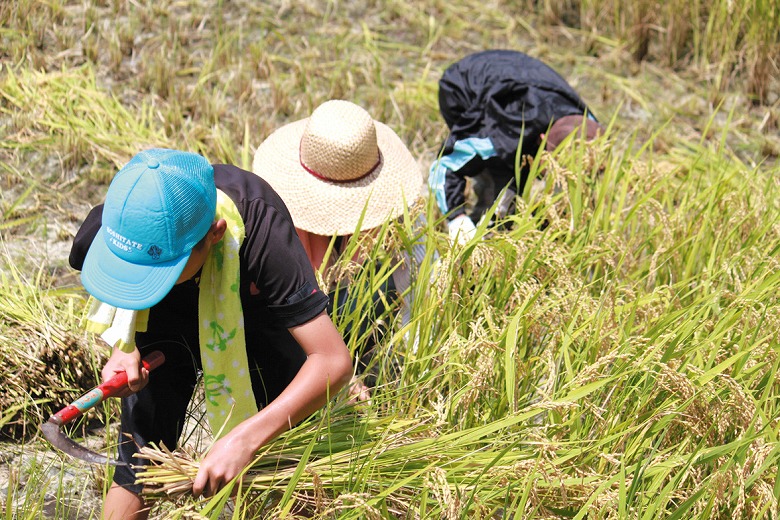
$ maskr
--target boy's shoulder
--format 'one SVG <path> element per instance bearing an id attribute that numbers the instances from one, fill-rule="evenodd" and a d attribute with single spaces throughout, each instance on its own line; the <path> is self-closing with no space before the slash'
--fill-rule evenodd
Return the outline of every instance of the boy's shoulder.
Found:
<path id="1" fill-rule="evenodd" d="M 258 215 L 252 214 L 257 212 L 267 215 L 268 210 L 279 215 L 285 220 L 293 223 L 290 213 L 282 199 L 269 183 L 254 173 L 233 165 L 223 164 L 213 164 L 215 185 L 218 189 L 222 191 L 232 199 L 247 224 L 254 223 Z"/>
<path id="2" fill-rule="evenodd" d="M 223 164 L 213 164 L 216 187 L 224 192 L 237 203 L 258 202 L 264 202 L 274 207 L 285 206 L 277 192 L 271 187 L 269 183 L 254 173 L 233 165 Z"/>

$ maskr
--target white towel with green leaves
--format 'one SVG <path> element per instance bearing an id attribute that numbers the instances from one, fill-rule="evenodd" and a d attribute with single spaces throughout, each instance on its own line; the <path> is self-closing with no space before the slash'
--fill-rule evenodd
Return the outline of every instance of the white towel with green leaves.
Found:
<path id="1" fill-rule="evenodd" d="M 86 330 L 97 334 L 111 347 L 129 353 L 134 351 L 136 347 L 135 340 L 135 333 L 146 331 L 148 319 L 148 310 L 136 311 L 118 308 L 107 304 L 90 296 L 87 305 L 87 310 L 81 324 Z"/>
<path id="2" fill-rule="evenodd" d="M 244 318 L 239 289 L 240 283 L 240 265 L 239 250 L 245 235 L 243 220 L 232 200 L 222 192 L 218 190 L 217 207 L 217 217 L 225 219 L 227 228 L 223 239 L 212 247 L 201 272 L 199 298 L 199 327 L 200 351 L 204 374 L 204 384 L 208 419 L 215 437 L 219 437 L 258 411 L 252 389 L 247 356 L 244 328 Z"/>

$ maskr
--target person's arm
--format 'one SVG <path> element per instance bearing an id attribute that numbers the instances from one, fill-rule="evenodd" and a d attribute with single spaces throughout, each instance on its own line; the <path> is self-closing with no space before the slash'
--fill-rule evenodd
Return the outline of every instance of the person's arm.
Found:
<path id="1" fill-rule="evenodd" d="M 473 177 L 479 174 L 485 167 L 485 161 L 496 154 L 493 144 L 489 138 L 471 137 L 463 140 L 450 143 L 451 137 L 445 145 L 440 158 L 432 164 L 429 174 L 428 184 L 435 196 L 438 205 L 441 211 L 450 221 L 461 215 L 465 214 L 465 203 L 466 177 Z"/>
<path id="2" fill-rule="evenodd" d="M 301 325 L 288 329 L 307 354 L 307 358 L 296 376 L 280 395 L 259 412 L 241 423 L 215 443 L 201 462 L 199 470 L 193 485 L 193 493 L 196 497 L 202 495 L 211 496 L 241 472 L 253 459 L 258 450 L 277 436 L 320 408 L 348 382 L 352 374 L 352 364 L 349 352 L 341 336 L 327 314 L 323 312 L 313 319 Z"/>
<path id="3" fill-rule="evenodd" d="M 484 162 L 478 155 L 467 162 L 456 172 L 446 169 L 444 192 L 447 206 L 453 209 L 447 216 L 448 233 L 451 241 L 462 244 L 466 243 L 474 237 L 476 228 L 471 218 L 466 212 L 465 206 L 466 176 L 472 177 L 480 173 Z"/>
<path id="4" fill-rule="evenodd" d="M 444 176 L 443 195 L 448 209 L 447 216 L 448 220 L 452 220 L 462 215 L 465 216 L 465 203 L 466 179 L 463 170 L 455 171 L 446 168 Z"/>

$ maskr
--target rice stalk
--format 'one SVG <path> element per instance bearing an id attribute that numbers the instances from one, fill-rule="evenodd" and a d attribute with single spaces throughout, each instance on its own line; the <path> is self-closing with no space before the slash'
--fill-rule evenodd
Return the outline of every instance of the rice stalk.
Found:
<path id="1" fill-rule="evenodd" d="M 6 257 L 4 270 L 0 272 L 0 337 L 2 344 L 0 360 L 5 368 L 0 377 L 4 390 L 0 399 L 0 407 L 3 411 L 0 431 L 5 435 L 23 438 L 35 433 L 40 422 L 97 384 L 97 368 L 103 353 L 88 345 L 83 337 L 76 333 L 78 316 L 74 314 L 79 306 L 73 303 L 81 297 L 68 289 L 45 289 L 45 275 L 41 270 L 34 279 L 27 279 L 10 259 Z M 96 411 L 89 416 L 94 418 Z"/>
<path id="2" fill-rule="evenodd" d="M 141 107 L 138 115 L 132 113 L 116 98 L 101 90 L 97 85 L 93 67 L 85 66 L 81 70 L 49 73 L 7 69 L 2 79 L 0 113 L 9 118 L 12 123 L 7 134 L 0 142 L 0 148 L 56 155 L 61 154 L 63 162 L 70 167 L 88 165 L 98 180 L 106 180 L 141 147 L 166 144 L 167 140 L 154 123 L 150 107 Z"/>

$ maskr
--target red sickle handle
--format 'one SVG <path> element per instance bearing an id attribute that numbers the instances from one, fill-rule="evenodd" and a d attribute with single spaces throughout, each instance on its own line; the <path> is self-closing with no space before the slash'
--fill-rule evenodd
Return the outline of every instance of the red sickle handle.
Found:
<path id="1" fill-rule="evenodd" d="M 106 399 L 115 396 L 127 387 L 127 376 L 126 372 L 120 372 L 105 382 L 94 388 L 52 416 L 49 420 L 54 422 L 61 426 L 76 418 Z M 159 351 L 155 351 L 150 354 L 141 360 L 142 367 L 150 371 L 158 367 L 165 361 L 165 357 L 163 353 Z"/>

